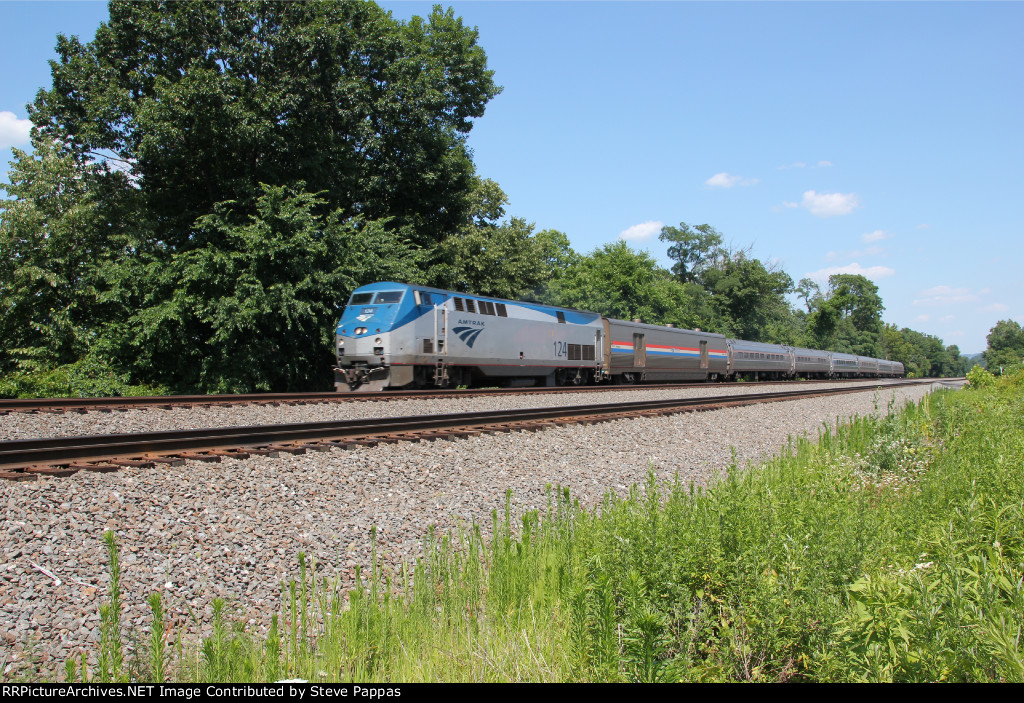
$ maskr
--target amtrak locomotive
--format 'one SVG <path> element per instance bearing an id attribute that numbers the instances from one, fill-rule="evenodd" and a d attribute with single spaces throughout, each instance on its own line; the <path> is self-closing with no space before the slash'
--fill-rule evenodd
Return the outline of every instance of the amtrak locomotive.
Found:
<path id="1" fill-rule="evenodd" d="M 598 313 L 465 294 L 386 281 L 359 287 L 351 296 L 336 329 L 335 386 L 340 391 L 469 385 L 538 386 L 573 385 L 604 382 L 630 384 L 650 381 L 814 378 L 899 377 L 905 375 L 902 363 L 852 355 L 726 338 L 719 334 L 605 318 Z"/>

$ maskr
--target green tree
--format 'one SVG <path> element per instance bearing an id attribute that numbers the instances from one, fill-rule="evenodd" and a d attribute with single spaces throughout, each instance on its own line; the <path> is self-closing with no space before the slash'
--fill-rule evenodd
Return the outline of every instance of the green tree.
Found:
<path id="1" fill-rule="evenodd" d="M 823 296 L 807 278 L 802 281 L 798 289 L 808 305 L 807 334 L 806 345 L 878 358 L 884 354 L 879 340 L 883 327 L 881 316 L 884 307 L 876 285 L 864 276 L 851 274 L 836 274 L 829 277 L 829 288 Z"/>
<path id="2" fill-rule="evenodd" d="M 437 287 L 471 293 L 514 299 L 528 294 L 553 278 L 555 267 L 561 265 L 571 251 L 566 236 L 550 230 L 542 236 L 533 234 L 534 225 L 514 216 L 507 221 L 497 222 L 504 216 L 507 198 L 496 182 L 484 179 L 478 181 L 470 197 L 469 221 L 435 247 L 427 281 Z"/>
<path id="3" fill-rule="evenodd" d="M 264 186 L 254 214 L 238 225 L 233 202 L 217 203 L 213 213 L 197 221 L 196 230 L 204 237 L 224 242 L 222 247 L 210 246 L 175 252 L 169 257 L 142 256 L 118 271 L 125 277 L 118 287 L 129 292 L 135 312 L 122 324 L 107 331 L 106 338 L 124 356 L 133 355 L 136 371 L 146 378 L 180 389 L 195 389 L 206 392 L 278 391 L 324 388 L 330 383 L 331 343 L 335 323 L 352 288 L 377 280 L 417 280 L 421 253 L 380 223 L 359 218 L 344 219 L 340 211 L 324 217 L 315 214 L 324 203 L 321 196 L 281 186 Z"/>
<path id="4" fill-rule="evenodd" d="M 163 247 L 181 250 L 205 245 L 213 231 L 193 229 L 193 222 L 213 211 L 214 204 L 233 200 L 239 222 L 255 212 L 263 183 L 281 186 L 308 183 L 323 194 L 320 211 L 388 221 L 423 246 L 437 241 L 464 222 L 474 172 L 464 137 L 489 100 L 498 93 L 475 30 L 465 28 L 452 11 L 435 8 L 427 20 L 398 21 L 371 2 L 286 3 L 257 0 L 233 2 L 112 1 L 109 19 L 88 44 L 60 35 L 52 68 L 53 87 L 40 92 L 29 113 L 38 133 L 67 145 L 77 157 L 91 156 L 115 163 L 142 197 L 139 217 Z"/>
<path id="5" fill-rule="evenodd" d="M 803 300 L 809 315 L 813 312 L 815 306 L 819 304 L 823 297 L 819 285 L 813 279 L 805 277 L 800 280 L 794 290 L 798 297 Z"/>
<path id="6" fill-rule="evenodd" d="M 726 257 L 704 272 L 702 277 L 713 304 L 725 326 L 722 332 L 751 341 L 782 341 L 773 337 L 791 325 L 792 312 L 785 297 L 793 288 L 792 278 L 780 269 L 766 267 L 760 260 L 748 257 L 746 252 L 741 251 Z"/>
<path id="7" fill-rule="evenodd" d="M 103 317 L 101 300 L 104 289 L 104 267 L 117 252 L 106 228 L 101 226 L 102 208 L 93 177 L 100 169 L 79 163 L 69 152 L 49 140 L 38 140 L 34 155 L 16 149 L 8 176 L 10 184 L 0 184 L 0 189 L 11 197 L 0 202 L 0 372 L 11 372 L 19 360 L 46 367 L 70 363 L 81 357 Z"/>
<path id="8" fill-rule="evenodd" d="M 987 348 L 983 354 L 988 369 L 997 374 L 1000 366 L 1007 367 L 1024 363 L 1024 330 L 1018 322 L 1011 319 L 998 321 L 987 336 Z"/>
<path id="9" fill-rule="evenodd" d="M 697 225 L 693 227 L 682 221 L 678 227 L 663 226 L 658 240 L 671 243 L 666 254 L 675 262 L 671 269 L 681 283 L 699 282 L 702 272 L 712 264 L 722 253 L 723 236 L 708 224 Z"/>
<path id="10" fill-rule="evenodd" d="M 99 352 L 132 369 L 136 380 L 166 384 L 177 390 L 245 390 L 326 387 L 331 366 L 328 340 L 341 304 L 353 286 L 388 278 L 421 282 L 431 249 L 470 220 L 472 211 L 490 218 L 503 203 L 478 189 L 465 135 L 498 91 L 475 33 L 448 9 L 402 23 L 369 2 L 280 3 L 254 0 L 237 2 L 110 2 L 110 17 L 91 42 L 59 36 L 51 89 L 41 90 L 30 110 L 38 159 L 21 158 L 27 176 L 16 175 L 3 236 L 9 250 L 0 299 L 24 333 L 5 341 L 4 351 L 31 343 L 54 352 L 57 362 Z M 514 250 L 526 225 L 519 220 L 500 232 Z M 45 179 L 28 173 L 34 163 L 48 164 Z"/>
<path id="11" fill-rule="evenodd" d="M 855 274 L 836 274 L 829 277 L 829 297 L 840 311 L 843 317 L 848 317 L 857 331 L 875 333 L 881 330 L 881 314 L 884 308 L 876 285 L 864 276 Z"/>
<path id="12" fill-rule="evenodd" d="M 673 324 L 679 327 L 711 329 L 715 322 L 709 298 L 700 286 L 692 283 L 682 284 L 666 270 L 660 267 L 650 253 L 634 251 L 622 240 L 603 246 L 577 260 L 547 287 L 542 300 L 547 303 L 597 312 L 618 319 L 641 319 L 645 322 L 656 324 Z"/>

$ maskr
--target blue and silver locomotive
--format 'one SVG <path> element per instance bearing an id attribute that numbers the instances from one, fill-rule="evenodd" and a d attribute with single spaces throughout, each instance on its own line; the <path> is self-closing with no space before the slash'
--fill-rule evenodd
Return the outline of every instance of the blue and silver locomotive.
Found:
<path id="1" fill-rule="evenodd" d="M 730 339 L 718 334 L 606 318 L 596 313 L 540 304 L 479 296 L 386 281 L 359 287 L 351 296 L 336 329 L 335 385 L 338 390 L 381 390 L 387 388 L 472 385 L 541 386 L 688 380 L 729 380 L 741 377 L 772 378 L 859 376 L 903 376 L 903 364 L 827 352 Z"/>

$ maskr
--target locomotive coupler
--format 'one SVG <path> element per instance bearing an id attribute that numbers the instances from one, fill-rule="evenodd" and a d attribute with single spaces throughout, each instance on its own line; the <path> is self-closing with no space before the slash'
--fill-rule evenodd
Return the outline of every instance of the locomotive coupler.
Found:
<path id="1" fill-rule="evenodd" d="M 377 387 L 365 389 L 367 390 L 381 390 L 389 374 L 388 369 L 382 366 L 370 367 L 361 366 L 346 368 L 334 368 L 336 390 L 342 390 L 342 384 L 347 385 L 349 391 L 354 391 L 367 384 Z"/>

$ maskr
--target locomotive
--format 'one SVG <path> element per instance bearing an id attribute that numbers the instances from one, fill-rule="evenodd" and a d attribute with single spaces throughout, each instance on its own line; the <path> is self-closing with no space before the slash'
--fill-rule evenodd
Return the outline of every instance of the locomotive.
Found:
<path id="1" fill-rule="evenodd" d="M 392 282 L 379 282 L 354 290 L 335 330 L 335 384 L 337 391 L 370 391 L 396 388 L 449 387 L 468 385 L 535 386 L 582 385 L 598 383 L 633 384 L 649 381 L 705 381 L 751 379 L 903 377 L 903 363 L 841 353 L 733 339 L 713 333 L 608 318 L 596 313 L 529 302 L 515 301 Z"/>

